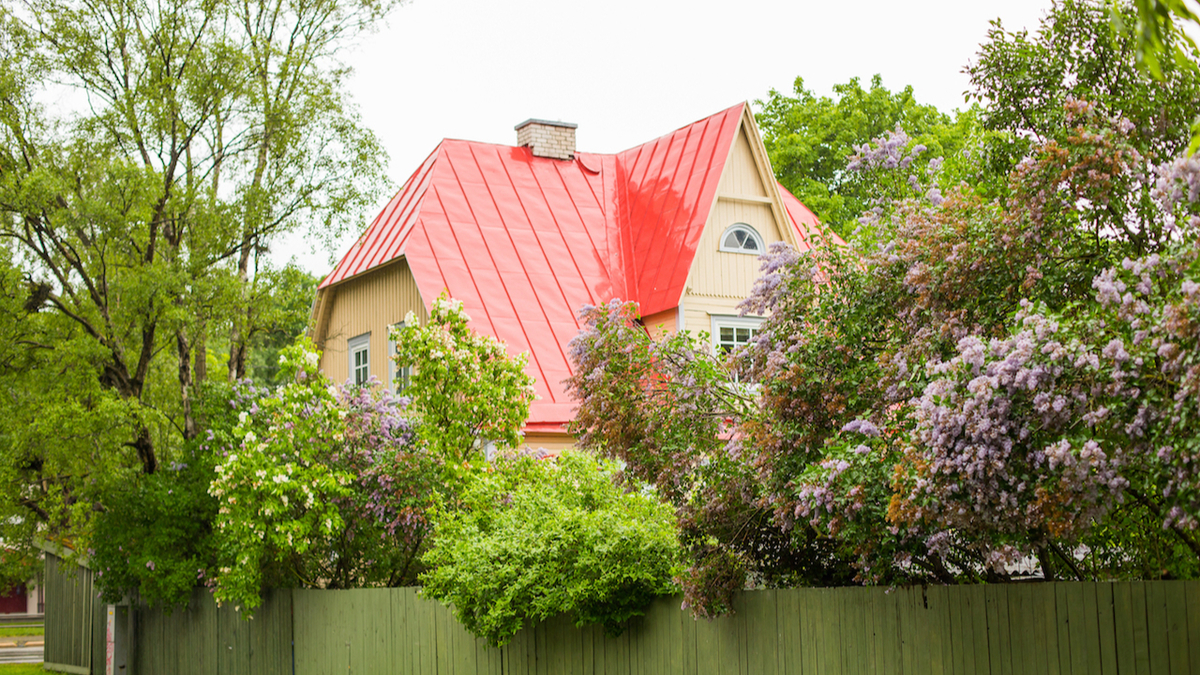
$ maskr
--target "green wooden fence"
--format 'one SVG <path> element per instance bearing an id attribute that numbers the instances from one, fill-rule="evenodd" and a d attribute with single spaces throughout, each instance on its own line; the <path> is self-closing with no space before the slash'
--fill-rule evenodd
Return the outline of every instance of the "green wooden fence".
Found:
<path id="1" fill-rule="evenodd" d="M 207 591 L 197 589 L 186 609 L 168 610 L 141 608 L 136 625 L 134 672 L 140 674 L 182 675 L 188 673 L 212 675 L 292 675 L 292 591 L 284 590 L 269 593 L 252 620 L 246 620 L 230 606 L 218 608 Z"/>
<path id="2" fill-rule="evenodd" d="M 1200 674 L 1200 582 L 1164 582 L 1027 584 L 896 589 L 862 588 L 770 590 L 741 593 L 735 601 L 735 614 L 712 621 L 695 621 L 673 598 L 656 602 L 620 636 L 610 638 L 597 628 L 576 629 L 565 616 L 524 629 L 507 647 L 493 650 L 464 631 L 445 607 L 419 597 L 414 589 L 318 590 L 275 591 L 249 623 L 226 608 L 217 609 L 206 592 L 197 594 L 188 609 L 167 613 L 143 609 L 138 616 L 136 675 L 331 674 L 534 675 L 568 673 L 637 675 L 654 673 L 771 675 L 776 674 L 1068 674 Z M 51 610 L 47 600 L 47 649 L 51 649 Z"/>
<path id="3" fill-rule="evenodd" d="M 46 552 L 45 559 L 44 663 L 48 669 L 81 675 L 92 673 L 103 673 L 104 625 L 104 608 L 97 600 L 92 571 L 85 567 L 64 561 L 54 553 Z"/>

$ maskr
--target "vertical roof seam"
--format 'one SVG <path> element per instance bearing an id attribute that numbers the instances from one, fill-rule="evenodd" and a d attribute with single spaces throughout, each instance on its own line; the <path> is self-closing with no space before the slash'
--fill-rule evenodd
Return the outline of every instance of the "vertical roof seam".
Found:
<path id="1" fill-rule="evenodd" d="M 546 254 L 545 249 L 537 229 L 532 227 L 533 222 L 525 205 L 525 201 L 521 196 L 520 192 L 514 190 L 517 195 L 517 199 L 528 222 L 529 221 L 534 238 L 538 243 L 539 250 L 548 265 L 552 266 L 549 258 Z M 562 236 L 562 232 L 557 220 L 553 221 L 557 228 L 555 231 L 563 238 L 564 246 L 567 250 L 568 255 L 571 259 L 572 265 L 579 275 L 581 281 L 584 281 L 584 276 L 576 261 L 570 247 L 567 243 L 566 238 Z M 547 211 L 553 213 L 540 182 L 536 174 L 532 169 L 532 164 L 530 164 L 530 174 L 535 183 L 538 187 L 538 193 L 546 203 Z M 570 303 L 563 288 L 558 275 L 555 275 L 555 285 L 563 300 L 564 305 L 570 308 Z M 552 327 L 553 323 L 543 303 L 539 299 L 538 306 L 548 326 Z M 556 338 L 555 343 L 562 358 L 563 362 L 569 366 L 570 361 L 563 347 Z M 522 269 L 525 273 L 531 287 L 537 289 L 533 281 L 529 276 L 528 270 L 522 263 Z M 511 183 L 512 179 L 511 173 L 506 165 L 504 165 L 505 174 Z M 516 243 L 512 240 L 512 236 L 506 226 L 506 233 L 516 249 Z M 521 322 L 522 330 L 526 332 L 526 338 L 528 342 L 528 335 L 523 322 Z M 557 397 L 553 395 L 553 390 L 550 391 L 555 402 L 558 402 Z M 543 371 L 543 377 L 545 377 L 544 369 L 540 368 L 541 364 L 539 359 L 539 369 Z M 585 289 L 587 286 L 586 281 L 584 283 Z M 575 326 L 579 327 L 577 321 Z M 590 298 L 590 288 L 588 291 Z M 543 381 L 548 382 L 548 378 Z"/>
<path id="2" fill-rule="evenodd" d="M 569 246 L 567 251 L 571 254 L 572 261 L 582 281 L 586 279 L 574 255 Z M 597 304 L 598 299 L 593 293 L 591 289 L 585 281 L 584 286 L 587 293 L 590 304 Z M 586 226 L 582 229 L 587 237 L 593 251 L 597 250 L 597 248 L 591 232 Z M 581 223 L 585 222 L 582 214 L 579 209 L 578 203 L 573 199 L 571 199 L 571 204 L 576 215 Z M 601 260 L 601 265 L 604 271 L 606 277 L 612 277 L 611 273 L 608 268 L 606 261 Z M 560 166 L 556 164 L 554 167 L 556 173 L 565 186 Z M 572 316 L 577 326 L 579 325 L 576 316 L 577 308 L 572 308 Z M 539 184 L 539 189 L 541 189 L 541 185 L 535 173 L 534 178 Z M 563 293 L 569 309 L 570 307 L 570 302 Z"/>
<path id="3" fill-rule="evenodd" d="M 655 199 L 662 181 L 663 174 L 667 169 L 667 160 L 670 156 L 671 149 L 679 132 L 678 131 L 666 137 L 666 146 L 663 152 L 662 164 L 655 178 L 654 186 L 647 198 L 644 210 L 647 216 L 645 222 L 652 222 L 649 217 L 654 215 L 652 211 Z M 660 205 L 654 225 L 654 231 L 650 233 L 652 235 L 665 226 L 674 225 L 663 222 L 662 217 L 663 209 Z M 640 284 L 643 275 L 649 262 L 650 256 L 646 256 L 646 260 L 642 261 L 637 272 Z M 648 180 L 655 153 L 651 152 L 651 159 L 647 164 L 645 175 Z M 655 141 L 656 150 L 662 138 Z M 651 236 L 648 241 L 654 242 L 656 238 Z M 673 265 L 678 261 L 670 261 Z M 656 287 L 652 284 L 651 288 Z"/>
<path id="4" fill-rule="evenodd" d="M 705 164 L 704 175 L 701 181 L 697 198 L 697 204 L 701 201 L 709 187 L 709 179 L 713 172 L 713 165 L 716 160 L 724 134 L 724 126 L 729 119 L 728 110 L 722 114 L 722 122 L 717 128 L 717 136 L 708 155 L 708 159 Z M 726 157 L 721 160 L 722 170 L 727 162 L 729 153 L 733 145 L 732 141 L 725 153 Z M 716 189 L 714 186 L 712 198 L 708 202 L 711 211 L 712 204 L 716 202 Z M 697 157 L 704 147 L 702 143 L 697 152 Z M 708 217 L 707 212 L 703 220 L 706 224 Z M 717 181 L 719 182 L 720 176 L 718 171 Z M 651 305 L 657 311 L 657 306 Z M 700 234 L 702 234 L 702 225 Z M 709 117 L 706 121 L 711 120 Z"/>
<path id="5" fill-rule="evenodd" d="M 617 186 L 616 197 L 618 201 L 617 208 L 619 223 L 618 227 L 622 238 L 621 252 L 623 261 L 622 270 L 625 281 L 625 290 L 628 295 L 624 300 L 640 302 L 640 290 L 635 272 L 636 262 L 633 248 L 635 236 L 633 230 L 632 215 L 629 211 L 629 172 L 618 154 L 617 159 Z M 645 146 L 638 146 L 633 161 L 635 166 Z"/>
<path id="6" fill-rule="evenodd" d="M 606 258 L 610 253 L 610 247 L 609 236 L 613 228 L 610 224 L 605 201 L 597 197 L 595 189 L 590 180 L 583 176 L 584 184 L 588 187 L 588 191 L 603 216 L 603 225 L 602 232 L 605 238 L 604 249 L 605 256 L 596 255 L 600 260 L 606 276 L 609 280 L 609 285 L 615 288 L 613 281 L 614 273 L 612 269 L 611 260 Z M 571 202 L 593 247 L 596 251 L 602 250 L 596 246 L 591 230 L 587 225 L 576 200 L 572 198 Z M 601 192 L 603 192 L 607 173 L 601 159 L 601 170 L 597 172 L 601 183 Z M 556 169 L 562 179 L 562 173 L 556 164 Z M 589 287 L 589 297 L 592 297 L 591 292 Z M 563 180 L 564 187 L 567 181 Z"/>
<path id="7" fill-rule="evenodd" d="M 418 219 L 418 213 L 425 194 L 432 180 L 436 167 L 437 161 L 429 163 L 428 169 L 418 177 L 414 176 L 417 181 L 413 197 L 401 210 L 397 221 L 399 228 L 391 243 L 385 250 L 385 257 L 395 257 L 403 246 L 408 236 Z"/>
<path id="8" fill-rule="evenodd" d="M 455 244 L 465 261 L 466 257 L 462 248 L 462 244 L 441 198 L 440 192 L 435 190 L 442 212 L 446 217 L 447 228 L 454 240 Z M 465 197 L 466 195 L 452 161 L 447 157 L 447 164 L 455 180 L 455 184 Z M 497 331 L 490 312 L 486 306 L 481 302 L 487 323 L 492 329 L 492 334 L 496 335 Z M 475 290 L 476 296 L 482 298 L 477 280 L 469 270 L 467 276 Z M 438 261 L 439 270 L 444 281 L 449 282 L 441 267 Z M 469 200 L 465 200 L 468 209 L 474 218 L 474 212 L 470 205 Z M 448 282 L 444 287 L 449 291 Z M 487 250 L 486 241 L 483 247 Z M 437 261 L 437 255 L 432 257 Z M 490 249 L 488 253 L 490 258 Z"/>
<path id="9" fill-rule="evenodd" d="M 683 140 L 684 149 L 681 153 L 681 161 L 676 163 L 671 178 L 671 185 L 674 187 L 682 159 L 682 152 L 686 152 L 692 131 L 696 125 L 694 124 L 686 128 Z M 679 211 L 686 202 L 687 192 L 687 187 L 690 182 L 690 173 L 680 197 L 676 205 L 674 217 L 669 221 L 672 225 L 678 222 Z M 663 273 L 663 269 L 660 265 L 652 287 L 657 289 L 659 280 Z M 664 226 L 664 211 L 666 207 L 665 202 L 658 216 L 658 222 L 660 226 Z M 639 279 L 647 273 L 646 263 L 644 263 L 638 273 Z M 704 128 L 706 131 L 709 125 L 709 120 L 704 120 Z M 672 144 L 679 133 L 675 132 L 672 136 Z M 675 274 L 675 269 L 668 272 L 669 278 Z M 703 145 L 704 133 L 702 130 L 700 144 Z M 670 153 L 670 148 L 668 148 L 667 157 Z"/>
<path id="10" fill-rule="evenodd" d="M 530 358 L 542 379 L 542 383 L 548 383 L 544 368 L 540 359 L 533 348 L 533 343 L 530 339 L 529 333 L 520 317 L 520 312 L 513 301 L 512 296 L 503 277 L 500 273 L 493 253 L 485 238 L 484 239 L 482 229 L 480 231 L 481 238 L 496 271 L 496 275 L 499 279 L 509 304 L 512 309 L 518 325 L 525 340 L 526 344 L 530 345 Z M 514 250 L 517 250 L 515 244 L 512 240 L 512 236 L 505 221 L 498 202 L 489 183 L 485 181 L 484 185 L 489 198 L 492 202 L 493 206 L 496 210 L 497 216 L 504 227 L 505 234 L 513 246 Z M 473 146 L 468 146 L 471 157 L 477 168 L 481 176 L 484 174 Z M 518 191 L 513 183 L 506 166 L 504 169 L 506 177 L 515 194 L 518 194 L 518 201 L 520 200 Z M 528 273 L 523 262 L 519 263 L 528 280 Z M 539 304 L 539 309 L 541 309 L 544 316 L 544 308 Z M 548 386 L 547 388 L 553 397 L 553 392 Z M 459 180 L 456 171 L 455 173 L 456 180 Z M 493 335 L 497 335 L 498 331 L 493 331 Z M 471 209 L 473 217 L 475 210 Z M 524 207 L 522 204 L 522 210 L 524 213 Z M 475 219 L 478 226 L 478 218 Z M 548 319 L 546 324 L 550 325 Z M 502 167 L 505 164 L 501 162 Z M 468 209 L 470 205 L 468 201 Z"/>
<path id="11" fill-rule="evenodd" d="M 371 265 L 362 268 L 363 256 L 369 251 L 368 242 L 377 231 L 381 236 L 387 228 L 388 222 L 384 218 L 387 207 L 380 213 L 339 264 L 332 275 L 330 283 L 335 283 L 356 275 L 375 266 Z M 431 174 L 433 166 L 436 162 L 436 158 L 443 144 L 439 143 L 422 164 L 414 171 L 406 185 L 411 185 L 412 179 L 425 170 L 426 175 Z M 418 199 L 418 192 L 423 196 L 423 192 L 417 191 L 402 190 L 403 196 L 398 194 L 390 201 L 388 206 L 398 197 L 407 198 L 411 201 Z"/>

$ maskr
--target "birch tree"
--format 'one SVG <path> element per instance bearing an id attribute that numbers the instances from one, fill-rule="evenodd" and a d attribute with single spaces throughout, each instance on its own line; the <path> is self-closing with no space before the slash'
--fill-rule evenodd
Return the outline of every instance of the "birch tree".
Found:
<path id="1" fill-rule="evenodd" d="M 4 473 L 7 521 L 73 528 L 102 506 L 101 484 L 153 473 L 204 426 L 195 405 L 212 362 L 229 381 L 246 376 L 249 346 L 255 335 L 280 323 L 275 311 L 263 311 L 277 293 L 266 255 L 282 234 L 302 230 L 310 241 L 331 241 L 357 222 L 384 182 L 383 154 L 373 134 L 362 126 L 344 88 L 348 72 L 339 54 L 390 12 L 395 0 L 18 0 L 0 7 L 0 244 L 5 250 L 3 331 L 14 335 L 0 364 L 0 392 L 7 415 L 0 423 L 0 451 L 7 470 L 17 463 L 29 470 Z M 86 419 L 106 430 L 88 437 L 86 453 L 66 441 Z M 57 420 L 34 434 L 37 420 Z"/>

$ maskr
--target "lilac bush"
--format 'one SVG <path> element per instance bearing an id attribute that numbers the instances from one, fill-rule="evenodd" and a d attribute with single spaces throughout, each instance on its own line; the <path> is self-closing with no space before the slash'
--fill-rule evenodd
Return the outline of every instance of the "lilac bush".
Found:
<path id="1" fill-rule="evenodd" d="M 876 331 L 878 383 L 856 414 L 865 420 L 845 425 L 795 483 L 795 515 L 855 550 L 862 581 L 1000 579 L 1023 573 L 1080 578 L 1195 574 L 1200 553 L 1195 528 L 1194 462 L 1188 451 L 1197 430 L 1189 427 L 1194 356 L 1193 300 L 1196 247 L 1195 161 L 1179 160 L 1154 168 L 1122 142 L 1128 123 L 1097 129 L 1089 105 L 1070 101 L 1068 115 L 1080 124 L 1066 141 L 1046 143 L 1014 172 L 1011 200 L 991 218 L 974 220 L 985 229 L 951 239 L 925 223 L 948 223 L 962 196 L 939 206 L 899 205 L 890 228 L 896 238 L 865 258 L 867 274 L 839 268 L 838 278 L 853 278 L 866 297 L 893 298 L 892 326 Z M 1132 209 L 1105 201 L 1113 193 L 1152 193 L 1158 218 L 1139 222 Z M 1122 249 L 1137 256 L 1105 269 L 1102 264 Z M 842 304 L 848 300 L 834 291 L 817 300 Z M 857 440 L 877 423 L 882 433 Z"/>
<path id="2" fill-rule="evenodd" d="M 752 388 L 735 382 L 734 373 L 746 367 L 735 362 L 727 363 L 709 350 L 706 339 L 677 333 L 656 342 L 640 324 L 635 304 L 613 301 L 605 306 L 584 308 L 580 315 L 586 326 L 570 345 L 574 374 L 568 381 L 569 389 L 581 403 L 573 426 L 581 447 L 623 461 L 620 477 L 630 488 L 649 483 L 659 497 L 675 507 L 681 543 L 689 555 L 677 578 L 684 592 L 684 604 L 701 616 L 714 616 L 730 610 L 732 594 L 744 587 L 748 574 L 772 585 L 800 578 L 815 581 L 839 580 L 827 551 L 790 545 L 791 535 L 768 525 L 772 518 L 760 478 L 759 457 L 747 434 L 755 398 Z"/>
<path id="3" fill-rule="evenodd" d="M 757 384 L 753 397 L 730 416 L 713 400 L 685 406 L 702 392 L 729 389 L 718 377 L 697 387 L 676 365 L 711 360 L 654 343 L 627 316 L 618 330 L 603 311 L 576 344 L 576 385 L 584 443 L 625 459 L 630 469 L 675 498 L 683 528 L 694 518 L 704 526 L 682 539 L 693 562 L 680 579 L 697 614 L 720 612 L 731 590 L 751 585 L 1005 581 L 1022 577 L 1084 579 L 1196 577 L 1200 572 L 1196 405 L 1200 382 L 1200 335 L 1197 324 L 1200 163 L 1186 158 L 1155 165 L 1131 144 L 1138 130 L 1126 120 L 1104 118 L 1085 102 L 1069 100 L 1065 116 L 1071 127 L 1032 148 L 999 194 L 983 195 L 965 185 L 932 192 L 928 176 L 911 176 L 915 152 L 899 130 L 858 151 L 854 167 L 879 174 L 881 199 L 847 246 L 818 247 L 803 254 L 776 243 L 762 259 L 762 275 L 742 310 L 767 317 L 758 335 L 726 365 Z M 707 467 L 726 461 L 722 474 Z"/>
<path id="4" fill-rule="evenodd" d="M 404 413 L 407 400 L 369 386 L 337 386 L 316 371 L 316 353 L 299 344 L 284 351 L 280 368 L 291 381 L 273 393 L 250 400 L 233 431 L 234 443 L 221 453 L 209 491 L 219 504 L 215 527 L 218 564 L 212 579 L 217 600 L 251 612 L 258 605 L 262 589 L 271 586 L 343 587 L 411 585 L 423 569 L 418 561 L 430 528 L 427 514 L 437 498 L 441 466 L 439 458 L 418 448 Z"/>

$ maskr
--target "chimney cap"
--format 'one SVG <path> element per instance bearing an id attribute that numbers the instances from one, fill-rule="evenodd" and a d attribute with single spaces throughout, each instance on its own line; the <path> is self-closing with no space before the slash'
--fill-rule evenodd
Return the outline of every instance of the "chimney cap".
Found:
<path id="1" fill-rule="evenodd" d="M 579 126 L 577 124 L 559 121 L 553 121 L 531 118 L 522 122 L 514 127 L 514 130 L 520 130 L 523 128 L 532 124 L 536 124 L 566 128 L 575 129 Z"/>

